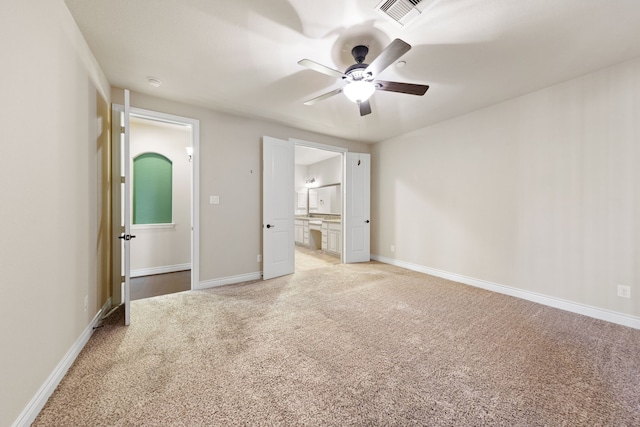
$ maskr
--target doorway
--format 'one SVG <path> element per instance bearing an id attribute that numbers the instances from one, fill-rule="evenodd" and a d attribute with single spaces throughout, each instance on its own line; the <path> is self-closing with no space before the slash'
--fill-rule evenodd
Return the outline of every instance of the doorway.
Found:
<path id="1" fill-rule="evenodd" d="M 293 140 L 295 147 L 295 249 L 295 271 L 304 270 L 312 267 L 329 266 L 342 263 L 343 243 L 342 234 L 342 221 L 344 196 L 343 189 L 344 150 L 338 147 L 326 146 L 305 141 Z"/>
<path id="2" fill-rule="evenodd" d="M 140 115 L 132 114 L 130 120 L 130 162 L 132 174 L 130 185 L 132 216 L 131 231 L 137 237 L 131 246 L 131 300 L 147 298 L 191 289 L 191 160 L 192 128 L 188 125 L 157 120 Z"/>
<path id="3" fill-rule="evenodd" d="M 199 202 L 198 162 L 199 144 L 199 120 L 131 107 L 127 116 L 123 105 L 113 105 L 114 117 L 126 116 L 129 120 L 119 119 L 117 126 L 125 124 L 130 138 L 120 138 L 119 146 L 125 141 L 126 149 L 120 149 L 114 152 L 114 176 L 122 176 L 113 187 L 128 187 L 129 197 L 121 197 L 125 191 L 114 191 L 114 197 L 122 201 L 114 205 L 114 227 L 123 228 L 123 218 L 131 217 L 127 224 L 132 228 L 128 258 L 131 262 L 124 262 L 124 250 L 114 254 L 114 259 L 123 258 L 121 264 L 113 269 L 118 272 L 114 279 L 114 304 L 126 303 L 129 294 L 132 300 L 195 288 L 199 282 L 198 256 Z M 131 289 L 137 285 L 126 286 L 125 279 L 131 276 L 141 289 Z M 163 178 L 157 180 L 154 175 L 159 169 L 167 172 Z M 147 188 L 142 185 L 136 190 L 136 185 L 145 181 L 135 179 L 147 176 Z M 123 173 L 126 163 L 131 173 Z M 124 126 L 121 132 L 114 131 L 114 135 L 124 133 Z M 167 184 L 156 188 L 158 182 Z"/>
<path id="4" fill-rule="evenodd" d="M 296 242 L 309 243 L 309 226 L 329 226 L 330 221 L 308 218 L 296 218 L 295 214 L 299 201 L 313 197 L 309 192 L 303 192 L 300 198 L 295 185 L 295 145 L 303 145 L 342 153 L 342 181 L 345 187 L 341 192 L 342 213 L 331 231 L 335 232 L 333 239 L 328 232 L 322 234 L 322 247 L 332 244 L 335 251 L 343 250 L 340 259 L 343 263 L 366 262 L 370 260 L 369 246 L 370 224 L 369 216 L 370 208 L 370 154 L 348 152 L 347 149 L 291 139 L 287 141 L 263 135 L 262 172 L 262 218 L 263 280 L 295 273 L 295 252 Z M 316 200 L 307 201 L 309 208 L 321 200 L 319 193 Z"/>

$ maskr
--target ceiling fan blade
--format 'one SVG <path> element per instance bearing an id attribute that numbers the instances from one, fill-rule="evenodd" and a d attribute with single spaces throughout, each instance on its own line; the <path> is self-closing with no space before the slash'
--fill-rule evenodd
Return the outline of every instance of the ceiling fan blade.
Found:
<path id="1" fill-rule="evenodd" d="M 338 94 L 342 92 L 343 91 L 342 87 L 334 90 L 304 102 L 304 105 L 313 105 L 318 102 L 331 97 Z"/>
<path id="2" fill-rule="evenodd" d="M 344 76 L 344 73 L 334 69 L 328 67 L 311 60 L 307 59 L 303 59 L 298 62 L 298 64 L 308 68 L 315 71 L 328 75 L 332 77 L 341 78 Z"/>
<path id="3" fill-rule="evenodd" d="M 367 101 L 363 101 L 359 103 L 359 105 L 360 115 L 363 116 L 370 114 L 371 114 L 372 110 L 371 109 L 370 103 L 367 99 Z"/>
<path id="4" fill-rule="evenodd" d="M 425 94 L 429 87 L 428 85 L 415 84 L 407 83 L 395 82 L 376 80 L 374 84 L 377 90 L 387 91 L 401 93 L 416 95 L 421 96 Z"/>
<path id="5" fill-rule="evenodd" d="M 369 73 L 373 76 L 376 76 L 394 62 L 411 49 L 412 46 L 400 39 L 396 39 L 381 52 L 365 70 L 365 74 Z"/>

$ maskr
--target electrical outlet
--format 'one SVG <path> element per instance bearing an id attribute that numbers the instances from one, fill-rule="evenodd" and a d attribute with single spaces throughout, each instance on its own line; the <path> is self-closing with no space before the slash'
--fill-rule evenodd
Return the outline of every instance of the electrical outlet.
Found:
<path id="1" fill-rule="evenodd" d="M 619 297 L 626 298 L 631 298 L 631 290 L 630 286 L 618 285 L 617 286 L 617 294 Z"/>
<path id="2" fill-rule="evenodd" d="M 395 246 L 393 245 L 391 245 L 390 249 L 392 253 L 395 252 Z"/>
<path id="3" fill-rule="evenodd" d="M 262 256 L 263 255 L 259 254 L 257 256 L 257 262 L 262 262 Z"/>
<path id="4" fill-rule="evenodd" d="M 87 312 L 88 310 L 88 296 L 87 294 L 84 298 L 84 311 Z"/>

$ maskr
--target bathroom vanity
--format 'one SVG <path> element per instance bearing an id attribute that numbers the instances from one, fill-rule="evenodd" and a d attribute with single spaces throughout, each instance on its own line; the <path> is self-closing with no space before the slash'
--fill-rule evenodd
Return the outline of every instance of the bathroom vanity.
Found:
<path id="1" fill-rule="evenodd" d="M 341 219 L 342 203 L 342 194 L 341 185 L 337 183 L 311 188 L 300 188 L 296 193 L 295 244 L 322 251 L 329 255 L 340 257 L 342 252 L 342 223 Z"/>
<path id="2" fill-rule="evenodd" d="M 295 243 L 313 249 L 320 249 L 329 255 L 340 256 L 342 252 L 342 227 L 341 220 L 339 215 L 326 215 L 318 216 L 315 215 L 311 216 L 297 216 L 295 219 Z"/>

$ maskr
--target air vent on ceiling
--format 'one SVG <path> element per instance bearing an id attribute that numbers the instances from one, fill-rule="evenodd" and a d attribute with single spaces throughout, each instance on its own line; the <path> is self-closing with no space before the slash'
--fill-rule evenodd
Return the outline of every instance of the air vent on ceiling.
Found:
<path id="1" fill-rule="evenodd" d="M 415 7 L 423 0 L 384 0 L 376 6 L 375 10 L 393 21 L 403 27 L 411 21 L 419 16 L 421 11 Z"/>

